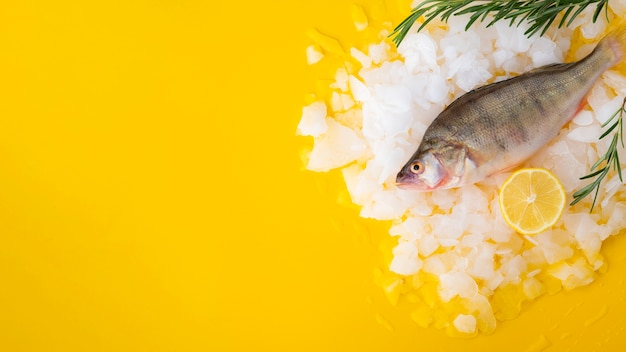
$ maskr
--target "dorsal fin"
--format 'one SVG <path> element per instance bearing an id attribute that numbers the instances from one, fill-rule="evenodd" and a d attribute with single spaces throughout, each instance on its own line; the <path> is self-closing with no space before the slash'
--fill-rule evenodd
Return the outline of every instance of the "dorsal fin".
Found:
<path id="1" fill-rule="evenodd" d="M 538 73 L 545 72 L 558 71 L 566 69 L 567 67 L 572 65 L 574 63 L 552 63 L 554 64 L 550 64 L 538 67 L 527 72 L 528 73 Z"/>

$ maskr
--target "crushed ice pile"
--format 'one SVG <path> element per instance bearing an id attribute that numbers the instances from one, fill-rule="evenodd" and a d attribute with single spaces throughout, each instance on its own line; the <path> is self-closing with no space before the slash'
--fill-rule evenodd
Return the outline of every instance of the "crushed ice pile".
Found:
<path id="1" fill-rule="evenodd" d="M 389 269 L 399 275 L 383 284 L 390 295 L 408 295 L 413 302 L 423 303 L 412 316 L 422 326 L 433 325 L 466 334 L 494 331 L 497 320 L 513 318 L 518 312 L 520 301 L 532 300 L 545 293 L 589 284 L 605 262 L 600 252 L 602 241 L 626 228 L 626 194 L 616 174 L 602 185 L 594 213 L 590 213 L 591 197 L 573 207 L 567 207 L 561 219 L 553 229 L 532 237 L 518 235 L 506 225 L 500 213 L 496 191 L 508 175 L 499 175 L 479 184 L 456 189 L 424 193 L 395 188 L 395 175 L 416 149 L 427 127 L 440 112 L 457 97 L 477 87 L 505 79 L 546 64 L 582 59 L 606 33 L 607 21 L 602 15 L 594 25 L 591 20 L 593 9 L 589 8 L 567 29 L 551 30 L 542 37 L 527 38 L 523 33 L 527 27 L 514 28 L 502 21 L 489 28 L 477 23 L 468 31 L 463 30 L 468 17 L 451 16 L 448 24 L 434 23 L 421 32 L 412 31 L 398 49 L 384 39 L 389 32 L 382 30 L 380 41 L 362 49 L 350 48 L 351 60 L 357 64 L 354 69 L 338 68 L 329 101 L 319 101 L 304 107 L 297 134 L 315 137 L 307 168 L 318 172 L 341 167 L 352 201 L 361 207 L 361 217 L 394 221 L 389 233 L 399 239 Z M 620 107 L 626 93 L 626 76 L 615 70 L 605 73 L 590 93 L 587 105 L 557 137 L 524 165 L 549 169 L 560 179 L 570 199 L 573 192 L 587 184 L 579 179 L 607 149 L 610 138 L 598 142 L 602 124 Z M 576 31 L 590 43 L 570 52 L 570 40 Z M 621 18 L 626 14 L 626 1 L 610 1 L 610 10 Z M 322 50 L 310 48 L 309 63 L 323 59 Z M 621 160 L 626 160 L 626 152 L 622 149 Z M 506 305 L 513 300 L 515 307 Z"/>

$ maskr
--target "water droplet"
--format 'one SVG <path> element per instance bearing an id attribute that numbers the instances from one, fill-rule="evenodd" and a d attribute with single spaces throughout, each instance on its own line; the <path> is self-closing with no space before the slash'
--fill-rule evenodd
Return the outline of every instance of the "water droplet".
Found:
<path id="1" fill-rule="evenodd" d="M 379 313 L 377 313 L 375 317 L 377 322 L 388 330 L 390 331 L 394 331 L 394 329 L 390 322 Z"/>
<path id="2" fill-rule="evenodd" d="M 605 317 L 608 312 L 608 306 L 604 305 L 598 312 L 596 315 L 587 320 L 584 324 L 585 327 L 588 327 L 594 324 L 600 320 Z"/>
<path id="3" fill-rule="evenodd" d="M 570 308 L 565 314 L 566 317 L 573 313 L 576 308 L 580 307 L 582 304 L 582 302 L 580 302 Z"/>
<path id="4" fill-rule="evenodd" d="M 552 344 L 547 338 L 545 335 L 540 335 L 533 343 L 533 344 L 526 349 L 526 352 L 540 352 L 545 350 L 551 346 Z"/>

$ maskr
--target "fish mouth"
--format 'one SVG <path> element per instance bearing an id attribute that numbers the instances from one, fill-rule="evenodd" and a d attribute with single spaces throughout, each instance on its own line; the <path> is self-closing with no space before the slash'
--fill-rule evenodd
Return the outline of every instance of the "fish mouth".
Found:
<path id="1" fill-rule="evenodd" d="M 405 190 L 409 190 L 425 192 L 433 191 L 436 187 L 432 188 L 422 183 L 409 182 L 405 181 L 396 181 L 396 186 L 400 189 Z"/>
<path id="2" fill-rule="evenodd" d="M 415 189 L 417 188 L 415 184 L 410 182 L 405 182 L 399 181 L 401 182 L 396 181 L 396 186 L 401 189 Z"/>
<path id="3" fill-rule="evenodd" d="M 420 183 L 413 174 L 407 173 L 402 169 L 398 174 L 395 181 L 396 186 L 400 189 L 407 190 L 424 190 L 424 186 L 421 181 Z"/>
<path id="4" fill-rule="evenodd" d="M 405 190 L 409 190 L 426 192 L 431 190 L 429 186 L 423 182 L 420 181 L 416 176 L 411 173 L 405 172 L 405 170 L 401 170 L 398 174 L 396 178 L 396 186 L 400 189 Z"/>
<path id="5" fill-rule="evenodd" d="M 423 192 L 431 192 L 439 189 L 448 188 L 446 186 L 449 177 L 442 177 L 437 184 L 431 185 L 416 178 L 409 174 L 408 175 L 401 172 L 397 177 L 395 183 L 398 188 L 404 190 L 409 190 Z"/>

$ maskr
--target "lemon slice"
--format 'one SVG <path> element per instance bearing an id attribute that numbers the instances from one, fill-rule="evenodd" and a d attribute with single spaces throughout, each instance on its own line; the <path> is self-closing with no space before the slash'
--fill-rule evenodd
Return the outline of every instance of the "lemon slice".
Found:
<path id="1" fill-rule="evenodd" d="M 513 229 L 522 234 L 529 235 L 540 233 L 554 225 L 562 215 L 566 202 L 566 197 L 563 187 L 557 178 L 548 170 L 536 168 L 519 169 L 511 175 L 504 183 L 499 192 L 499 203 L 504 219 Z"/>

